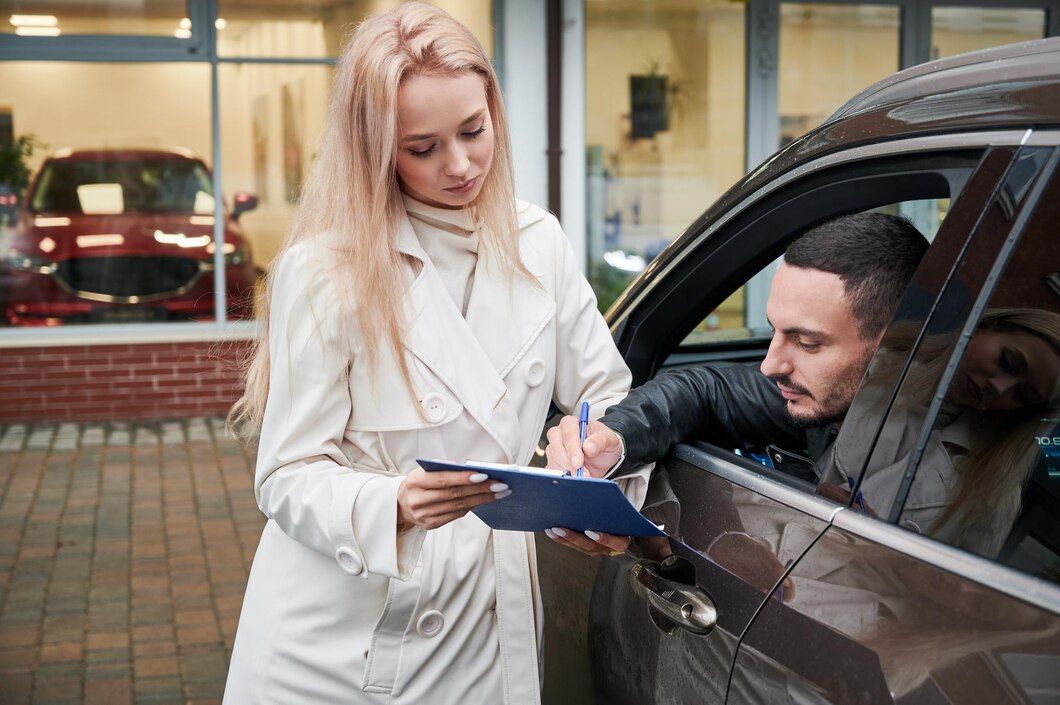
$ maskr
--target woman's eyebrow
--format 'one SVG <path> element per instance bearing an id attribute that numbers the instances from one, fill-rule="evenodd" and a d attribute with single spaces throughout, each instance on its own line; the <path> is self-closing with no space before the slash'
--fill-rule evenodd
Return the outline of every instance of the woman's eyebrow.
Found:
<path id="1" fill-rule="evenodd" d="M 402 139 L 402 143 L 426 140 L 435 138 L 437 135 L 434 133 L 425 133 L 421 134 L 406 135 Z M 464 120 L 460 125 L 462 127 L 478 120 L 485 114 L 485 108 L 481 108 L 469 117 Z"/>

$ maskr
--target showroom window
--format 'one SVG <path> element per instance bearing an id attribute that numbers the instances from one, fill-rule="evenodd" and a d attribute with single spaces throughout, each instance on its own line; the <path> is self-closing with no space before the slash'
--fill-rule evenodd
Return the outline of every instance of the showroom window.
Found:
<path id="1" fill-rule="evenodd" d="M 253 316 L 259 278 L 277 252 L 292 221 L 303 181 L 312 167 L 329 100 L 334 61 L 345 37 L 368 13 L 382 11 L 399 2 L 293 0 L 285 3 L 224 0 L 148 3 L 107 1 L 0 0 L 0 336 L 12 337 L 43 328 L 107 331 L 111 325 L 151 324 L 144 331 L 196 323 L 235 328 Z M 449 0 L 436 3 L 467 24 L 489 49 L 493 49 L 491 0 Z"/>

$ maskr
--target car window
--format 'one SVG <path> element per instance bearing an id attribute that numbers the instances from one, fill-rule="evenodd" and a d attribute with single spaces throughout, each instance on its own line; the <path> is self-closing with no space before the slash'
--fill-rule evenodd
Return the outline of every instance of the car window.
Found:
<path id="1" fill-rule="evenodd" d="M 709 345 L 740 340 L 768 341 L 773 332 L 766 322 L 765 307 L 766 297 L 762 293 L 779 264 L 778 258 L 754 276 L 753 280 L 738 289 L 701 320 L 682 342 L 680 347 Z M 946 197 L 911 200 L 884 205 L 870 210 L 901 216 L 909 219 L 928 240 L 932 242 L 948 210 L 950 199 Z"/>
<path id="2" fill-rule="evenodd" d="M 1060 468 L 1051 446 L 1060 424 L 1060 261 L 1055 224 L 1060 216 L 1060 178 L 1054 172 L 1056 157 L 1051 149 L 1028 149 L 1015 160 L 938 303 L 936 311 L 922 332 L 910 330 L 897 320 L 885 336 L 860 395 L 875 395 L 873 377 L 894 377 L 901 367 L 902 385 L 882 424 L 867 423 L 853 408 L 835 445 L 839 468 L 849 468 L 860 460 L 850 448 L 872 446 L 853 506 L 915 532 L 989 558 L 996 558 L 1033 574 L 1060 582 Z"/>
<path id="3" fill-rule="evenodd" d="M 31 208 L 34 213 L 82 213 L 88 215 L 116 215 L 128 212 L 188 213 L 211 215 L 214 207 L 210 177 L 202 163 L 189 159 L 137 158 L 132 152 L 128 159 L 70 159 L 53 161 L 45 165 L 31 198 Z"/>

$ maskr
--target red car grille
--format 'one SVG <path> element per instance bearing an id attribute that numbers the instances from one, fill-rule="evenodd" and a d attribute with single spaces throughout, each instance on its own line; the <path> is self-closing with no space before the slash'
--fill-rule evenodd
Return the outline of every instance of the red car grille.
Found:
<path id="1" fill-rule="evenodd" d="M 169 293 L 178 294 L 192 285 L 202 272 L 199 262 L 193 259 L 174 257 L 120 256 L 116 257 L 75 259 L 59 262 L 54 275 L 70 288 L 78 292 L 117 297 L 135 297 L 156 296 Z"/>

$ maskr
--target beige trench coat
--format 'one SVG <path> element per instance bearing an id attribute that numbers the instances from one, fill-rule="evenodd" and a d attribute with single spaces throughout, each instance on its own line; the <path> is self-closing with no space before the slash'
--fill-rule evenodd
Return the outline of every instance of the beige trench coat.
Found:
<path id="1" fill-rule="evenodd" d="M 404 218 L 397 239 L 398 249 L 423 262 L 408 298 L 406 344 L 416 399 L 411 399 L 384 344 L 373 372 L 365 363 L 359 332 L 336 326 L 338 293 L 321 271 L 311 242 L 292 247 L 275 268 L 270 324 L 271 379 L 255 477 L 256 497 L 268 519 L 255 557 L 239 623 L 225 694 L 226 705 L 253 703 L 533 704 L 539 702 L 541 611 L 532 534 L 492 531 L 471 514 L 436 530 L 396 532 L 396 494 L 403 476 L 415 468 L 417 457 L 527 464 L 533 456 L 551 400 L 568 414 L 583 398 L 590 401 L 594 418 L 626 394 L 631 380 L 556 219 L 534 205 L 518 204 L 522 260 L 543 286 L 538 287 L 518 276 L 506 282 L 481 249 L 465 320 Z M 643 500 L 643 477 L 626 489 L 635 502 Z"/>

